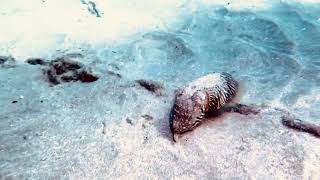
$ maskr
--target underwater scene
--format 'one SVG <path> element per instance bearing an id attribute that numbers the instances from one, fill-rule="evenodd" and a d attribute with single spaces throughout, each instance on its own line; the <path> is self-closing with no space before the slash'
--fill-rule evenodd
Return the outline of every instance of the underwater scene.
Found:
<path id="1" fill-rule="evenodd" d="M 0 180 L 20 179 L 200 179 L 320 179 L 320 0 L 314 0 L 105 0 L 0 0 Z"/>

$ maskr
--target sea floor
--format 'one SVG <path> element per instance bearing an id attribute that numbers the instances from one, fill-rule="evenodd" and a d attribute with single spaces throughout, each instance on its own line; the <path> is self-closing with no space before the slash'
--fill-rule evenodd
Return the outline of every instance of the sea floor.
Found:
<path id="1" fill-rule="evenodd" d="M 317 124 L 320 122 L 320 3 L 311 0 L 305 1 L 214 1 L 148 1 L 84 0 L 47 0 L 27 2 L 13 0 L 0 2 L 0 179 L 320 179 L 320 139 L 309 134 L 289 129 L 281 124 L 282 110 L 290 112 L 300 119 Z M 256 115 L 242 115 L 234 113 L 227 113 L 217 118 L 212 118 L 193 131 L 182 136 L 174 144 L 169 127 L 169 113 L 173 104 L 175 90 L 195 79 L 211 72 L 228 72 L 240 83 L 239 102 L 261 107 L 261 112 Z M 46 74 L 47 67 L 25 63 L 28 58 L 40 58 L 48 62 L 64 56 L 81 63 L 100 78 L 96 81 L 87 84 L 80 81 L 51 84 Z M 146 80 L 159 85 L 157 91 L 153 92 L 140 85 L 136 80 Z"/>

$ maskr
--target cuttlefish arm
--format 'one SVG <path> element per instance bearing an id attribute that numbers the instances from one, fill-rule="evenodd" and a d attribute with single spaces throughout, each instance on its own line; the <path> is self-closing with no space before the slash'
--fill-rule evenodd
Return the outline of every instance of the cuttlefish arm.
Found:
<path id="1" fill-rule="evenodd" d="M 257 114 L 261 111 L 260 110 L 254 106 L 242 104 L 237 103 L 235 104 L 227 104 L 227 105 L 222 107 L 220 111 L 221 115 L 223 113 L 230 112 L 228 113 L 232 112 L 242 114 L 242 115 Z"/>
<path id="2" fill-rule="evenodd" d="M 287 113 L 281 117 L 283 125 L 289 128 L 298 130 L 299 131 L 308 133 L 313 135 L 317 137 L 320 137 L 320 125 L 315 124 L 304 121 L 294 117 L 294 116 L 284 110 L 280 110 Z M 241 104 L 233 104 L 231 105 L 227 105 L 221 109 L 220 115 L 221 114 L 227 112 L 232 112 L 241 114 L 246 115 L 253 114 L 257 114 L 261 111 L 259 109 L 253 106 Z"/>
<path id="3" fill-rule="evenodd" d="M 296 118 L 289 114 L 282 116 L 282 124 L 290 128 L 305 132 L 312 134 L 317 137 L 320 137 L 320 126 L 318 125 L 309 123 Z"/>

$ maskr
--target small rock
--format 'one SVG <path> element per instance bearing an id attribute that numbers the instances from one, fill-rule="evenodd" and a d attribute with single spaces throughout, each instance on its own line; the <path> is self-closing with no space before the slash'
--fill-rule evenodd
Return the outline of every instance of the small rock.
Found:
<path id="1" fill-rule="evenodd" d="M 102 13 L 100 13 L 100 11 L 98 9 L 96 4 L 94 3 L 96 2 L 88 1 L 88 2 L 84 0 L 81 0 L 82 3 L 88 6 L 87 7 L 87 8 L 90 13 L 98 18 L 100 18 Z"/>
<path id="2" fill-rule="evenodd" d="M 0 56 L 0 67 L 6 68 L 10 68 L 15 66 L 14 63 L 15 63 L 15 59 L 11 56 Z"/>
<path id="3" fill-rule="evenodd" d="M 11 56 L 0 56 L 0 64 L 3 64 L 9 61 L 14 61 L 14 58 Z"/>
<path id="4" fill-rule="evenodd" d="M 145 136 L 144 139 L 143 144 L 147 143 L 148 139 L 149 140 L 148 136 Z"/>
<path id="5" fill-rule="evenodd" d="M 0 56 L 0 64 L 3 64 L 8 60 L 2 56 Z"/>
<path id="6" fill-rule="evenodd" d="M 149 121 L 153 120 L 153 117 L 147 114 L 140 116 Z"/>
<path id="7" fill-rule="evenodd" d="M 126 118 L 126 122 L 131 125 L 133 125 L 133 121 L 129 118 Z"/>
<path id="8" fill-rule="evenodd" d="M 145 88 L 147 90 L 151 92 L 159 94 L 161 91 L 162 90 L 164 89 L 162 85 L 157 82 L 150 80 L 137 80 L 134 82 L 136 82 L 141 86 Z"/>
<path id="9" fill-rule="evenodd" d="M 26 59 L 26 63 L 33 65 L 46 65 L 49 63 L 44 60 L 40 58 L 31 58 L 27 60 Z"/>
<path id="10" fill-rule="evenodd" d="M 99 79 L 99 77 L 93 74 L 91 71 L 84 70 L 79 74 L 79 78 L 81 82 L 83 82 L 88 83 L 93 82 Z"/>
<path id="11" fill-rule="evenodd" d="M 102 131 L 102 135 L 103 133 L 105 136 L 106 132 L 106 122 L 102 122 L 103 127 Z"/>

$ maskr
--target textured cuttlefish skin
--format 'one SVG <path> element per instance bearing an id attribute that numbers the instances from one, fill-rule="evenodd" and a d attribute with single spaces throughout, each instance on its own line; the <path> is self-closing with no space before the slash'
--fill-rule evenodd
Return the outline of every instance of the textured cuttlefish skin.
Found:
<path id="1" fill-rule="evenodd" d="M 188 131 L 191 131 L 201 124 L 206 113 L 216 111 L 226 104 L 231 101 L 234 96 L 235 96 L 238 89 L 238 85 L 237 81 L 233 79 L 231 75 L 227 73 L 213 73 L 199 78 L 193 81 L 186 85 L 183 89 L 179 89 L 176 93 L 175 101 L 171 112 L 170 123 L 170 128 L 173 134 L 182 134 Z"/>

